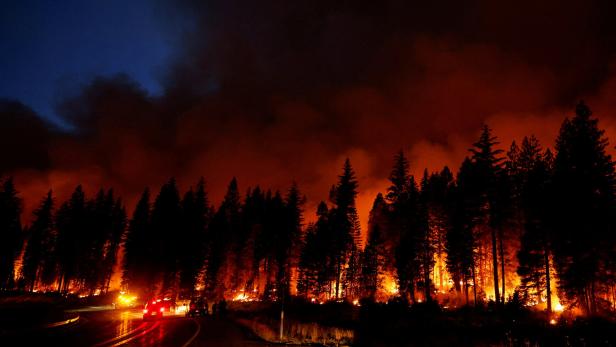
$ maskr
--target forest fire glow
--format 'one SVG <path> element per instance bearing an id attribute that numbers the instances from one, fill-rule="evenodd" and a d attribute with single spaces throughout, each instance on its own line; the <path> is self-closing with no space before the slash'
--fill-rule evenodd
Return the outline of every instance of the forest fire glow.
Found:
<path id="1" fill-rule="evenodd" d="M 553 304 L 553 308 L 555 312 L 562 312 L 564 311 L 564 307 L 560 304 L 561 303 L 557 301 L 555 302 L 557 303 Z"/>
<path id="2" fill-rule="evenodd" d="M 399 292 L 398 285 L 394 276 L 390 274 L 386 274 L 383 279 L 383 287 L 387 296 L 394 296 L 398 294 Z"/>
<path id="3" fill-rule="evenodd" d="M 110 188 L 91 196 L 80 186 L 57 208 L 51 191 L 44 197 L 34 216 L 32 234 L 15 264 L 20 271 L 14 282 L 30 290 L 48 288 L 85 297 L 108 293 L 119 265 L 126 290 L 117 297 L 118 305 L 133 305 L 141 288 L 155 288 L 156 293 L 175 296 L 199 294 L 216 301 L 226 299 L 237 302 L 278 301 L 287 296 L 297 296 L 313 303 L 346 302 L 357 306 L 365 299 L 380 302 L 397 300 L 411 304 L 435 301 L 450 308 L 468 305 L 481 306 L 493 303 L 501 307 L 513 299 L 530 309 L 561 313 L 578 305 L 581 313 L 590 314 L 600 310 L 611 310 L 613 283 L 597 278 L 589 285 L 580 287 L 576 272 L 571 270 L 569 240 L 579 236 L 572 231 L 567 235 L 548 233 L 542 226 L 551 223 L 563 228 L 569 227 L 542 209 L 559 207 L 565 209 L 578 200 L 563 204 L 567 197 L 549 195 L 562 190 L 541 190 L 534 186 L 546 187 L 552 174 L 570 179 L 569 166 L 556 167 L 555 161 L 565 155 L 544 149 L 535 137 L 525 137 L 519 147 L 515 142 L 505 156 L 497 158 L 496 139 L 485 125 L 478 140 L 456 174 L 447 167 L 418 179 L 411 174 L 409 161 L 402 150 L 395 154 L 387 194 L 377 193 L 371 210 L 364 241 L 357 210 L 358 180 L 350 159 L 344 160 L 341 172 L 326 201 L 319 203 L 313 221 L 305 223 L 305 199 L 297 184 L 293 184 L 283 193 L 251 188 L 243 196 L 236 179 L 232 179 L 221 204 L 216 208 L 208 200 L 204 178 L 182 194 L 174 178 L 167 181 L 153 200 L 145 189 L 130 219 L 121 199 Z M 566 120 L 563 127 L 574 127 L 567 133 L 596 131 L 589 107 L 580 102 L 573 121 Z M 2 205 L 19 207 L 21 201 L 13 181 L 7 178 L 2 183 L 2 196 L 10 196 L 13 202 Z M 58 263 L 45 263 L 42 256 L 34 254 L 48 244 L 61 252 Z M 144 254 L 142 249 L 155 250 L 157 255 Z M 118 254 L 122 251 L 125 262 L 118 264 Z M 501 205 L 491 206 L 492 199 L 497 199 Z M 160 279 L 158 283 L 150 283 L 152 278 Z"/>
<path id="4" fill-rule="evenodd" d="M 249 294 L 242 291 L 233 297 L 232 301 L 241 302 L 250 302 L 257 301 L 257 298 L 256 298 Z"/>

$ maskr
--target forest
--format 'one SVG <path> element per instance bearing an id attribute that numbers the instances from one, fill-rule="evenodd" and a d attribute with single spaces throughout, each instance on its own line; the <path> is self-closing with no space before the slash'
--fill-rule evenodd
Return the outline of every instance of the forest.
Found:
<path id="1" fill-rule="evenodd" d="M 362 235 L 355 201 L 360 187 L 350 159 L 345 160 L 327 198 L 318 204 L 316 211 L 306 211 L 301 187 L 294 183 L 285 191 L 270 191 L 257 186 L 241 191 L 235 177 L 230 182 L 224 199 L 216 206 L 208 197 L 205 178 L 197 179 L 194 186 L 182 192 L 172 177 L 155 192 L 146 188 L 130 215 L 122 199 L 110 188 L 90 196 L 78 185 L 68 200 L 59 202 L 49 190 L 31 216 L 23 216 L 23 200 L 11 177 L 0 178 L 0 290 L 51 291 L 90 297 L 109 291 L 113 276 L 121 277 L 121 288 L 144 297 L 167 295 L 246 301 L 259 300 L 280 301 L 294 296 L 316 304 L 331 301 L 365 302 L 398 300 L 409 304 L 434 302 L 445 308 L 489 304 L 503 305 L 510 300 L 546 312 L 568 311 L 583 315 L 600 315 L 614 311 L 616 303 L 616 177 L 608 140 L 589 107 L 580 101 L 571 117 L 564 120 L 554 144 L 541 144 L 532 134 L 508 145 L 501 144 L 486 124 L 457 170 L 447 167 L 415 177 L 410 174 L 409 161 L 402 150 L 394 155 L 388 189 L 375 197 L 367 229 Z"/>

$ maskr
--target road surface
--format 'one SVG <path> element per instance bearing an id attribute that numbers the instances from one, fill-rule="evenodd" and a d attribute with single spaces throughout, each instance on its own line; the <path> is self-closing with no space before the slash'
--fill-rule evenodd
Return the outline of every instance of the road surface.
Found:
<path id="1" fill-rule="evenodd" d="M 168 317 L 155 321 L 143 322 L 140 311 L 132 310 L 100 310 L 102 311 L 79 312 L 79 320 L 64 325 L 25 331 L 0 338 L 0 345 L 7 346 L 84 346 L 101 347 L 134 346 L 164 347 L 171 346 L 179 347 L 218 346 L 238 347 L 245 346 L 268 346 L 228 319 L 212 317 L 191 318 L 179 317 Z"/>

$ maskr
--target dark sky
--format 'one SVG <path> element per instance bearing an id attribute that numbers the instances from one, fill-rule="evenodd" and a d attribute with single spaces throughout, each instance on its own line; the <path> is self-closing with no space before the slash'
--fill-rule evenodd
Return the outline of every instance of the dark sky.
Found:
<path id="1" fill-rule="evenodd" d="M 14 174 L 22 192 L 34 204 L 50 186 L 63 197 L 80 182 L 89 190 L 113 186 L 132 203 L 146 185 L 156 189 L 167 177 L 176 176 L 184 190 L 204 175 L 217 204 L 231 176 L 237 176 L 242 189 L 258 184 L 283 190 L 295 179 L 308 196 L 308 215 L 327 194 L 348 155 L 360 178 L 359 208 L 364 223 L 374 194 L 384 189 L 393 154 L 401 148 L 409 155 L 414 174 L 448 165 L 455 171 L 484 123 L 492 127 L 505 148 L 526 134 L 536 134 L 546 147 L 552 146 L 559 127 L 579 99 L 586 99 L 610 137 L 616 136 L 616 80 L 614 76 L 616 44 L 616 13 L 611 1 L 495 1 L 491 0 L 381 1 L 343 1 L 233 0 L 219 1 L 115 0 L 111 1 L 5 1 L 0 15 L 0 96 L 13 100 L 0 103 L 0 147 L 4 151 L 0 174 Z"/>
<path id="2" fill-rule="evenodd" d="M 31 106 L 42 117 L 64 125 L 54 110 L 54 103 L 66 93 L 71 93 L 97 75 L 111 75 L 124 72 L 128 74 L 152 94 L 160 94 L 162 89 L 159 79 L 174 50 L 173 40 L 176 33 L 170 25 L 165 25 L 158 7 L 149 0 L 102 0 L 89 1 L 69 0 L 57 1 L 9 0 L 2 2 L 0 18 L 0 74 L 2 81 L 0 85 L 0 96 L 17 99 Z"/>

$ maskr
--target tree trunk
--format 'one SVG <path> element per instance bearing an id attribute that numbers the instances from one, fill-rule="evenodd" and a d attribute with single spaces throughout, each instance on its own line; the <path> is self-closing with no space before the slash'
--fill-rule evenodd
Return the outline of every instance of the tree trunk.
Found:
<path id="1" fill-rule="evenodd" d="M 473 259 L 471 271 L 473 283 L 473 289 L 474 305 L 477 306 L 477 291 L 476 278 L 475 267 L 475 263 Z"/>
<path id="2" fill-rule="evenodd" d="M 552 312 L 551 293 L 550 272 L 549 255 L 547 247 L 545 247 L 544 250 L 545 273 L 546 279 L 546 286 L 547 306 L 547 310 L 548 314 Z"/>
<path id="3" fill-rule="evenodd" d="M 493 228 L 491 228 L 492 245 L 493 271 L 494 272 L 493 281 L 495 300 L 496 303 L 500 303 L 500 299 L 498 281 L 499 283 L 498 268 L 498 258 L 497 249 L 496 230 Z"/>
<path id="4" fill-rule="evenodd" d="M 443 287 L 443 271 L 442 260 L 442 256 L 443 255 L 439 254 L 439 287 L 441 291 Z"/>
<path id="5" fill-rule="evenodd" d="M 412 276 L 409 286 L 409 292 L 411 300 L 411 301 L 414 305 L 416 302 L 415 290 L 414 277 L 416 276 Z"/>
<path id="6" fill-rule="evenodd" d="M 466 278 L 466 275 L 463 275 L 464 287 L 465 296 L 466 302 L 467 307 L 469 304 L 468 287 L 468 282 Z"/>
<path id="7" fill-rule="evenodd" d="M 504 304 L 506 297 L 505 299 L 506 293 L 506 289 L 505 264 L 504 257 L 503 236 L 503 232 L 502 228 L 500 229 L 499 230 L 499 249 L 500 253 L 501 271 L 502 286 L 501 295 L 501 303 Z"/>
<path id="8" fill-rule="evenodd" d="M 461 277 L 458 273 L 454 273 L 452 277 L 454 283 L 454 287 L 459 296 L 462 292 L 462 287 L 460 283 L 461 281 Z"/>
<path id="9" fill-rule="evenodd" d="M 58 282 L 58 290 L 57 288 L 58 293 L 61 293 L 62 291 L 63 283 L 64 279 L 64 275 L 61 275 Z"/>
<path id="10" fill-rule="evenodd" d="M 112 276 L 110 273 L 107 277 L 107 281 L 106 281 L 104 293 L 107 294 L 109 290 L 111 278 Z"/>
<path id="11" fill-rule="evenodd" d="M 341 262 L 340 257 L 338 257 L 337 262 L 336 278 L 335 297 L 337 301 L 339 298 L 340 277 L 341 273 Z"/>
<path id="12" fill-rule="evenodd" d="M 426 302 L 430 302 L 432 298 L 431 297 L 430 288 L 431 290 L 430 281 L 430 263 L 428 246 L 426 245 L 425 249 L 424 260 L 424 284 L 425 300 Z M 426 236 L 426 244 L 428 243 L 428 239 Z"/>
<path id="13" fill-rule="evenodd" d="M 596 312 L 596 301 L 595 284 L 594 280 L 592 280 L 590 286 L 590 311 L 593 316 Z"/>

